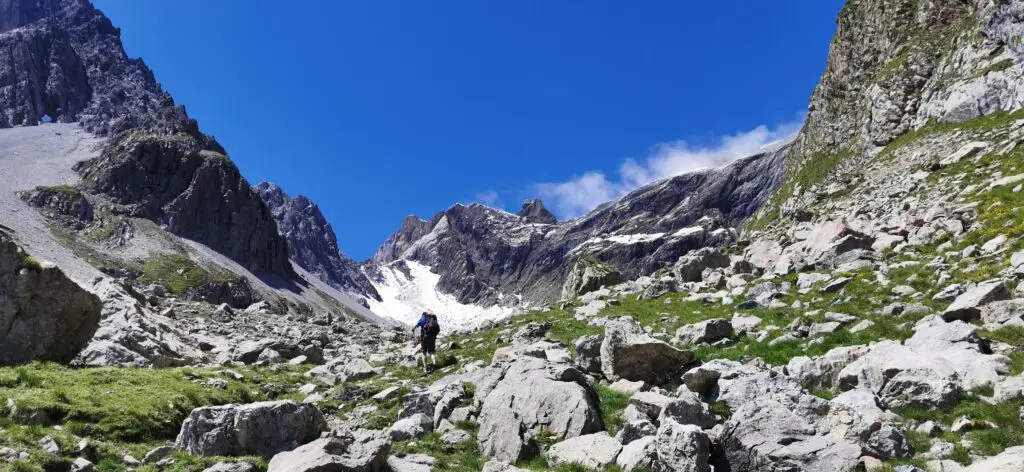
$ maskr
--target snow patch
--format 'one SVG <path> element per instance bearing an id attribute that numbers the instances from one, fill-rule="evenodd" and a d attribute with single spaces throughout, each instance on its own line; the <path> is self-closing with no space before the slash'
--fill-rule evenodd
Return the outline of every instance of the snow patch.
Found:
<path id="1" fill-rule="evenodd" d="M 673 237 L 684 237 L 689 236 L 703 232 L 705 228 L 698 226 L 693 226 L 689 227 L 686 227 L 679 230 L 672 234 Z"/>
<path id="2" fill-rule="evenodd" d="M 453 295 L 442 293 L 437 287 L 441 275 L 433 273 L 429 266 L 410 260 L 403 260 L 409 270 L 409 275 L 393 265 L 379 267 L 380 278 L 371 278 L 371 282 L 383 301 L 368 300 L 371 311 L 377 315 L 411 326 L 418 320 L 423 311 L 430 311 L 438 316 L 443 332 L 476 327 L 488 321 L 507 318 L 515 313 L 516 309 L 500 306 L 484 307 L 477 305 L 459 303 Z"/>

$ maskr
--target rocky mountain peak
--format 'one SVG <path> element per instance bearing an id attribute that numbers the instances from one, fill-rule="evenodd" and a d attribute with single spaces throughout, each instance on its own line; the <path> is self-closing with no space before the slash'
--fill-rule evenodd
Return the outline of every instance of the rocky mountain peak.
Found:
<path id="1" fill-rule="evenodd" d="M 556 216 L 546 208 L 540 199 L 533 199 L 525 201 L 518 215 L 522 217 L 531 223 L 548 224 L 556 224 L 558 221 Z"/>
<path id="2" fill-rule="evenodd" d="M 313 274 L 332 287 L 354 295 L 370 299 L 379 299 L 379 295 L 366 277 L 360 270 L 359 265 L 341 253 L 337 243 L 337 236 L 332 226 L 326 219 L 317 205 L 305 196 L 300 195 L 292 198 L 277 185 L 267 182 L 262 182 L 253 188 L 266 204 L 277 223 L 288 244 L 289 257 L 295 264 Z"/>
<path id="3" fill-rule="evenodd" d="M 79 4 L 79 1 L 66 2 L 59 0 L 0 0 L 0 33 L 6 32 L 48 17 L 53 15 L 58 11 L 63 8 L 62 3 L 68 3 Z"/>

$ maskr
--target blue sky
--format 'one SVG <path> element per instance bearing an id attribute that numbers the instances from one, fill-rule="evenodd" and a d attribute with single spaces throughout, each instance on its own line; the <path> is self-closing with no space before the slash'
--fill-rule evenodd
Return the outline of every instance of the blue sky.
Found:
<path id="1" fill-rule="evenodd" d="M 128 54 L 143 57 L 164 87 L 198 119 L 203 130 L 217 137 L 251 183 L 270 179 L 292 194 L 304 194 L 315 200 L 335 227 L 343 253 L 363 260 L 412 213 L 425 218 L 458 202 L 483 202 L 515 211 L 524 199 L 539 196 L 562 217 L 571 217 L 652 179 L 721 162 L 795 131 L 823 69 L 841 0 L 725 1 L 721 2 L 528 0 L 507 2 L 470 0 L 448 1 L 339 0 L 289 3 L 258 0 L 93 0 L 121 29 Z"/>

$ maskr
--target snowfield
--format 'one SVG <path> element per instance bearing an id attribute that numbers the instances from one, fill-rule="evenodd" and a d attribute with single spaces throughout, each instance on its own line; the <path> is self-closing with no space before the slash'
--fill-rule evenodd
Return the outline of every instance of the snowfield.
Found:
<path id="1" fill-rule="evenodd" d="M 488 321 L 504 319 L 519 311 L 514 308 L 497 306 L 487 307 L 459 303 L 454 296 L 440 292 L 437 287 L 441 275 L 432 272 L 429 266 L 410 260 L 403 260 L 409 269 L 408 275 L 393 265 L 380 267 L 381 281 L 371 277 L 371 281 L 381 297 L 383 301 L 367 300 L 371 311 L 377 315 L 410 326 L 416 322 L 423 311 L 430 311 L 436 314 L 442 327 L 442 333 L 476 327 Z"/>

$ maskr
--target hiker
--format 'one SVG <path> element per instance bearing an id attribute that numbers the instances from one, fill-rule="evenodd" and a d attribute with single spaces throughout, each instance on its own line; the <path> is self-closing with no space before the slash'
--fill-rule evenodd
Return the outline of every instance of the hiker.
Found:
<path id="1" fill-rule="evenodd" d="M 440 331 L 440 327 L 436 315 L 429 312 L 423 312 L 421 318 L 413 328 L 413 333 L 415 337 L 416 328 L 420 328 L 421 360 L 422 358 L 424 372 L 427 372 L 427 357 L 430 356 L 430 362 L 431 366 L 435 366 L 437 362 L 436 359 L 436 340 L 437 336 Z"/>

